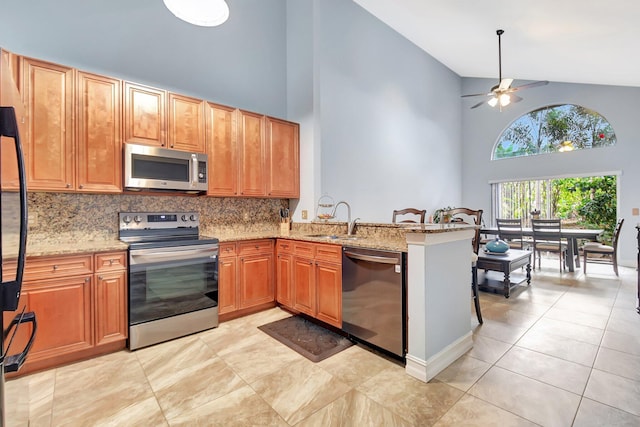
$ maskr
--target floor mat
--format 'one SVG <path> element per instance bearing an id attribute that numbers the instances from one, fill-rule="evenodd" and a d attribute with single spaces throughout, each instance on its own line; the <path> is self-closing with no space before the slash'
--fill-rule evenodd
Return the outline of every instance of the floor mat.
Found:
<path id="1" fill-rule="evenodd" d="M 275 339 L 314 362 L 318 362 L 331 356 L 349 347 L 354 344 L 350 340 L 311 322 L 300 316 L 293 316 L 260 326 L 258 328 Z"/>

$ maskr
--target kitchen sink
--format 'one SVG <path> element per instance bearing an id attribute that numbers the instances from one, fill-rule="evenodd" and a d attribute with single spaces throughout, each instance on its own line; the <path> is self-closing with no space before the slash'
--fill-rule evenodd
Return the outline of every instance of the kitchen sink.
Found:
<path id="1" fill-rule="evenodd" d="M 306 237 L 319 238 L 334 240 L 357 240 L 361 238 L 361 237 L 356 236 L 342 235 L 320 234 L 311 234 Z"/>

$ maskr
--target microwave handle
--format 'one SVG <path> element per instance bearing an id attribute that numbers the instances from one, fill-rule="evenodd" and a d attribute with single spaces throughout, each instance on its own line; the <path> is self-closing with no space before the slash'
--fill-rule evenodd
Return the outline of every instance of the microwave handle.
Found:
<path id="1" fill-rule="evenodd" d="M 198 177 L 198 170 L 199 170 L 198 166 L 199 164 L 198 159 L 196 154 L 192 154 L 192 173 L 191 182 L 192 186 L 196 186 L 199 182 Z"/>

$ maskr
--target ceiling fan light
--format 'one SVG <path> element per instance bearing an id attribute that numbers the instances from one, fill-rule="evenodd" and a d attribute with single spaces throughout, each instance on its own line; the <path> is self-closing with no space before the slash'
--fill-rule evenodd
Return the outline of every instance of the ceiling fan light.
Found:
<path id="1" fill-rule="evenodd" d="M 511 101 L 510 95 L 506 94 L 503 94 L 499 96 L 500 106 L 503 107 L 508 105 L 512 102 Z"/>
<path id="2" fill-rule="evenodd" d="M 492 107 L 495 107 L 498 103 L 498 98 L 494 96 L 495 97 L 493 97 L 486 102 Z"/>
<path id="3" fill-rule="evenodd" d="M 224 0 L 163 0 L 166 7 L 178 18 L 193 25 L 209 27 L 220 25 L 228 19 L 229 15 L 229 10 L 228 6 Z"/>

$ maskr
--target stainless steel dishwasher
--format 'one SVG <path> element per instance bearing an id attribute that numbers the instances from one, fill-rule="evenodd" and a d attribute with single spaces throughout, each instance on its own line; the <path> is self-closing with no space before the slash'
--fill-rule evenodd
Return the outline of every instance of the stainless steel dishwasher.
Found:
<path id="1" fill-rule="evenodd" d="M 406 352 L 406 254 L 402 252 L 388 251 L 351 247 L 343 247 L 342 270 L 342 292 L 343 330 L 354 337 L 404 359 Z"/>

